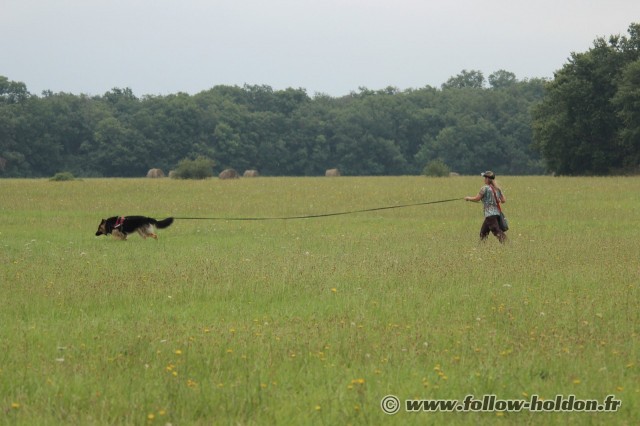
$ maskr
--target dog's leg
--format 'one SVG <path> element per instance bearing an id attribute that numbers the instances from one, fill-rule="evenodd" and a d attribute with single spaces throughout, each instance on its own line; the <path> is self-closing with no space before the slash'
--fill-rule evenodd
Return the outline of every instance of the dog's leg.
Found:
<path id="1" fill-rule="evenodd" d="M 114 237 L 114 238 L 125 241 L 127 239 L 127 235 L 116 229 L 115 228 L 112 232 L 112 234 Z"/>
<path id="2" fill-rule="evenodd" d="M 157 235 L 155 232 L 155 228 L 154 226 L 150 224 L 145 230 L 148 236 L 157 240 Z"/>

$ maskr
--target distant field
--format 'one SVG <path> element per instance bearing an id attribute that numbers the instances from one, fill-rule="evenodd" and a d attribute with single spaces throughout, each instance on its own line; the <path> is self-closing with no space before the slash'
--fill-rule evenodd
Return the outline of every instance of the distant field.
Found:
<path id="1" fill-rule="evenodd" d="M 266 178 L 194 181 L 130 179 L 87 179 L 82 181 L 0 180 L 0 424 L 266 424 L 346 425 L 351 424 L 637 424 L 640 407 L 640 178 L 503 177 L 502 181 L 508 200 L 505 211 L 510 221 L 509 244 L 501 247 L 492 235 L 486 244 L 477 243 L 482 216 L 481 205 L 461 201 L 315 219 L 260 221 L 215 221 L 177 220 L 154 241 L 133 235 L 125 242 L 94 235 L 101 218 L 115 215 L 257 217 L 318 214 L 474 196 L 482 184 L 480 176 L 438 179 L 421 177 Z M 387 395 L 396 395 L 403 405 L 407 399 L 458 399 L 491 395 L 503 400 L 555 399 L 556 395 L 603 401 L 610 394 L 623 403 L 617 412 L 427 412 L 384 414 L 379 403 Z"/>

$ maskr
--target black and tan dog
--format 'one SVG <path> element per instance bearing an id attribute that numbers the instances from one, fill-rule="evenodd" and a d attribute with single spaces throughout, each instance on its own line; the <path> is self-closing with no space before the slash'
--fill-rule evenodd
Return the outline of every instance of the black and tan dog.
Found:
<path id="1" fill-rule="evenodd" d="M 136 232 L 143 238 L 151 237 L 157 240 L 156 228 L 161 229 L 169 227 L 175 219 L 171 217 L 159 221 L 153 218 L 142 216 L 116 216 L 106 219 L 102 219 L 95 236 L 106 235 L 112 235 L 117 238 L 125 241 L 130 233 Z"/>

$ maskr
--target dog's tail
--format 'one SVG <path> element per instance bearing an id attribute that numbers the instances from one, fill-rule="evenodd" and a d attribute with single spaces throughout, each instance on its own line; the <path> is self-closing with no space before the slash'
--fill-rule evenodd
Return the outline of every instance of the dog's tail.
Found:
<path id="1" fill-rule="evenodd" d="M 157 228 L 161 229 L 169 227 L 173 222 L 174 220 L 173 216 L 168 218 L 164 219 L 156 222 L 156 224 Z"/>

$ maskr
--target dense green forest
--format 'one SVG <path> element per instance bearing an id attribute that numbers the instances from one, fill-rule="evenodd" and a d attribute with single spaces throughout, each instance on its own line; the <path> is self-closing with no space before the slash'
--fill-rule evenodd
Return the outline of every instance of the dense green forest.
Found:
<path id="1" fill-rule="evenodd" d="M 180 93 L 163 96 L 136 96 L 130 88 L 115 88 L 98 97 L 46 91 L 39 95 L 31 94 L 25 84 L 0 75 L 0 177 L 42 177 L 68 170 L 77 176 L 144 176 L 149 168 L 174 169 L 180 160 L 201 156 L 213 159 L 217 170 L 231 167 L 237 170 L 256 169 L 263 175 L 319 176 L 328 168 L 339 168 L 344 175 L 392 175 L 419 174 L 430 161 L 440 160 L 452 171 L 468 175 L 490 168 L 501 174 L 603 174 L 638 171 L 640 157 L 640 24 L 631 24 L 628 35 L 596 39 L 589 52 L 574 53 L 553 80 L 533 79 L 518 80 L 514 74 L 500 69 L 486 78 L 481 71 L 464 70 L 440 86 L 403 90 L 392 87 L 374 91 L 363 87 L 345 96 L 310 95 L 303 89 L 274 90 L 266 85 L 217 86 L 193 95 Z"/>
<path id="2" fill-rule="evenodd" d="M 339 168 L 345 175 L 390 175 L 419 174 L 429 160 L 440 159 L 454 172 L 473 173 L 492 167 L 504 174 L 533 174 L 545 171 L 540 155 L 532 150 L 531 107 L 542 99 L 544 82 L 540 80 L 518 81 L 512 73 L 500 71 L 489 76 L 487 88 L 484 76 L 478 71 L 465 71 L 437 89 L 431 87 L 402 91 L 392 87 L 375 91 L 362 88 L 346 96 L 335 98 L 319 94 L 311 97 L 302 89 L 273 90 L 270 86 L 217 86 L 194 95 L 181 93 L 164 96 L 136 96 L 131 89 L 113 89 L 101 96 L 92 96 L 45 92 L 40 96 L 30 94 L 24 84 L 0 76 L 0 172 L 2 176 L 48 176 L 61 171 L 69 171 L 78 176 L 144 176 L 149 168 L 173 169 L 181 159 L 202 155 L 214 159 L 217 168 L 256 169 L 263 175 L 319 175 L 329 168 Z"/>

